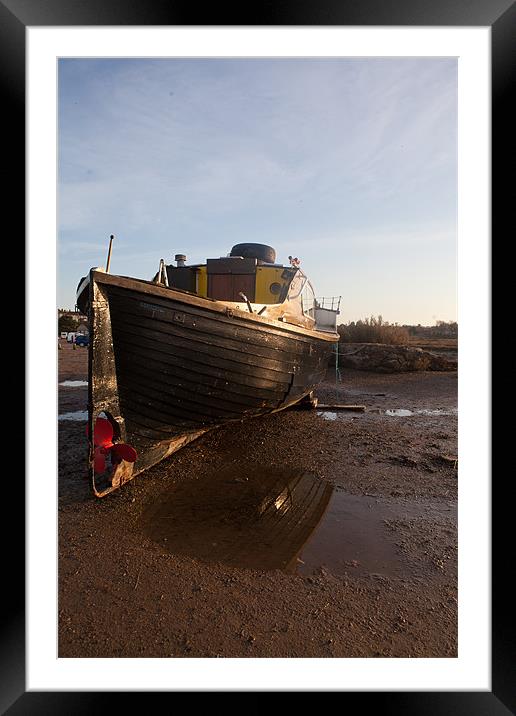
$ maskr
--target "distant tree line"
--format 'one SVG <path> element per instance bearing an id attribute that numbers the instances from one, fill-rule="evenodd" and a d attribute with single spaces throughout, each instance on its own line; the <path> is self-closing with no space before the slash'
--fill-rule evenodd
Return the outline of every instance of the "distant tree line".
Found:
<path id="1" fill-rule="evenodd" d="M 406 327 L 400 326 L 396 323 L 392 324 L 386 321 L 379 315 L 352 322 L 338 326 L 338 332 L 340 336 L 340 341 L 344 342 L 361 343 L 379 343 L 395 345 L 407 344 L 409 340 L 409 332 Z"/>
<path id="2" fill-rule="evenodd" d="M 453 321 L 446 322 L 448 321 L 437 320 L 435 326 L 426 326 L 416 325 L 404 326 L 408 331 L 411 336 L 425 337 L 430 338 L 458 338 L 458 323 Z"/>
<path id="3" fill-rule="evenodd" d="M 73 310 L 58 308 L 58 324 L 57 328 L 59 336 L 61 332 L 74 332 L 79 324 L 80 322 L 87 323 L 89 319 L 77 310 Z"/>
<path id="4" fill-rule="evenodd" d="M 79 322 L 70 314 L 64 314 L 59 317 L 58 322 L 58 336 L 62 332 L 73 332 Z"/>
<path id="5" fill-rule="evenodd" d="M 339 325 L 338 330 L 341 342 L 358 343 L 380 343 L 394 345 L 403 345 L 409 343 L 410 337 L 433 338 L 458 338 L 458 322 L 437 321 L 435 326 L 407 325 L 392 324 L 384 320 L 381 315 L 373 316 Z"/>

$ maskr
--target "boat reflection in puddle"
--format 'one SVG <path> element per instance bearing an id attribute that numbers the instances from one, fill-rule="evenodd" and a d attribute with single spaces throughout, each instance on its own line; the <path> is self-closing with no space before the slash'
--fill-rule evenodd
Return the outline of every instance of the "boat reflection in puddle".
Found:
<path id="1" fill-rule="evenodd" d="M 142 523 L 144 533 L 174 554 L 188 555 L 211 563 L 219 562 L 234 566 L 261 570 L 276 569 L 295 571 L 298 562 L 297 556 L 319 523 L 329 503 L 334 487 L 302 469 L 270 469 L 250 471 L 239 475 L 224 471 L 208 477 L 179 485 L 164 495 L 144 513 Z"/>
<path id="2" fill-rule="evenodd" d="M 179 485 L 163 495 L 147 509 L 142 518 L 143 533 L 172 554 L 192 557 L 208 563 L 220 563 L 241 568 L 264 570 L 280 569 L 292 573 L 310 574 L 324 566 L 335 574 L 374 572 L 399 575 L 401 564 L 395 544 L 387 537 L 384 519 L 391 509 L 384 510 L 375 499 L 343 493 L 322 479 L 301 469 L 284 469 L 264 468 L 240 474 L 225 472 Z"/>

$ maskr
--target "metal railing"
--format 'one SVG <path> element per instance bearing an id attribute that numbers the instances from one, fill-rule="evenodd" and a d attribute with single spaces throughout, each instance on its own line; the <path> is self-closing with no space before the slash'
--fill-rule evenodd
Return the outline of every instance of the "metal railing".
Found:
<path id="1" fill-rule="evenodd" d="M 331 297 L 319 297 L 315 299 L 315 308 L 322 308 L 335 311 L 339 311 L 340 308 L 341 296 L 335 296 Z"/>

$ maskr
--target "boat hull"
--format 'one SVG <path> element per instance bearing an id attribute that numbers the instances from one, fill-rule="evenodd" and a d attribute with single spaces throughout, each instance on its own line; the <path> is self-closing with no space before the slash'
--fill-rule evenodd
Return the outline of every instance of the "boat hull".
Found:
<path id="1" fill-rule="evenodd" d="M 165 288 L 143 281 L 92 271 L 90 277 L 90 315 L 89 408 L 90 436 L 98 414 L 105 414 L 113 424 L 116 438 L 133 446 L 139 455 L 134 464 L 122 462 L 100 488 L 91 463 L 91 474 L 95 494 L 106 494 L 208 430 L 227 423 L 282 410 L 296 403 L 313 390 L 324 377 L 336 337 L 234 310 L 220 302 Z"/>

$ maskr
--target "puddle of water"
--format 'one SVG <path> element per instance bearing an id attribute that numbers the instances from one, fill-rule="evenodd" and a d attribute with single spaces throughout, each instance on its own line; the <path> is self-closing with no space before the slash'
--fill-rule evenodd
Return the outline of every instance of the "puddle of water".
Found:
<path id="1" fill-rule="evenodd" d="M 408 417 L 421 415 L 428 416 L 438 416 L 457 415 L 457 409 L 416 409 L 412 410 L 406 409 L 390 409 L 386 410 L 374 409 L 365 412 L 372 413 L 383 414 L 392 417 Z M 336 412 L 336 411 L 321 410 L 316 413 L 325 420 L 333 421 L 346 418 L 354 420 L 357 416 L 357 412 L 349 411 Z"/>
<path id="2" fill-rule="evenodd" d="M 402 557 L 398 554 L 395 543 L 390 539 L 383 521 L 386 515 L 385 510 L 372 498 L 351 495 L 341 492 L 335 492 L 324 519 L 310 541 L 305 546 L 300 555 L 302 562 L 298 568 L 299 572 L 309 574 L 323 565 L 335 574 L 372 572 L 390 576 L 400 574 Z"/>
<path id="3" fill-rule="evenodd" d="M 328 420 L 336 420 L 337 416 L 337 412 L 325 411 L 317 411 L 317 415 L 323 417 L 323 419 Z"/>
<path id="4" fill-rule="evenodd" d="M 173 491 L 162 496 L 158 505 L 153 505 L 143 516 L 142 525 L 144 533 L 173 553 L 187 555 L 212 563 L 220 562 L 235 566 L 262 570 L 273 569 L 292 569 L 297 563 L 297 555 L 319 522 L 329 502 L 333 489 L 331 485 L 299 469 L 270 469 L 238 474 L 226 471 L 195 481 L 177 486 Z"/>
<path id="5" fill-rule="evenodd" d="M 405 559 L 397 549 L 392 533 L 384 523 L 385 519 L 412 517 L 428 509 L 421 505 L 415 507 L 371 497 L 349 495 L 334 489 L 329 483 L 301 469 L 264 469 L 237 475 L 225 472 L 177 486 L 144 511 L 141 522 L 143 533 L 171 553 L 193 557 L 209 563 L 221 563 L 237 567 L 262 570 L 279 569 L 292 573 L 310 574 L 324 566 L 335 574 L 372 572 L 387 575 L 403 575 L 407 570 Z"/>
<path id="6" fill-rule="evenodd" d="M 58 420 L 79 421 L 88 421 L 88 411 L 76 411 L 74 412 L 63 413 L 58 416 Z"/>
<path id="7" fill-rule="evenodd" d="M 60 383 L 59 384 L 60 386 L 67 387 L 84 387 L 88 385 L 88 382 L 83 380 L 67 380 Z"/>
<path id="8" fill-rule="evenodd" d="M 399 417 L 406 417 L 416 415 L 440 416 L 447 415 L 457 415 L 457 409 L 451 409 L 447 410 L 441 409 L 417 409 L 413 410 L 403 409 L 392 409 L 384 411 L 385 415 Z"/>
<path id="9" fill-rule="evenodd" d="M 347 418 L 352 420 L 356 419 L 357 415 L 357 411 L 340 411 L 338 412 L 334 411 L 322 410 L 317 411 L 317 415 L 321 417 L 325 420 L 335 421 L 335 420 L 343 418 Z"/>

